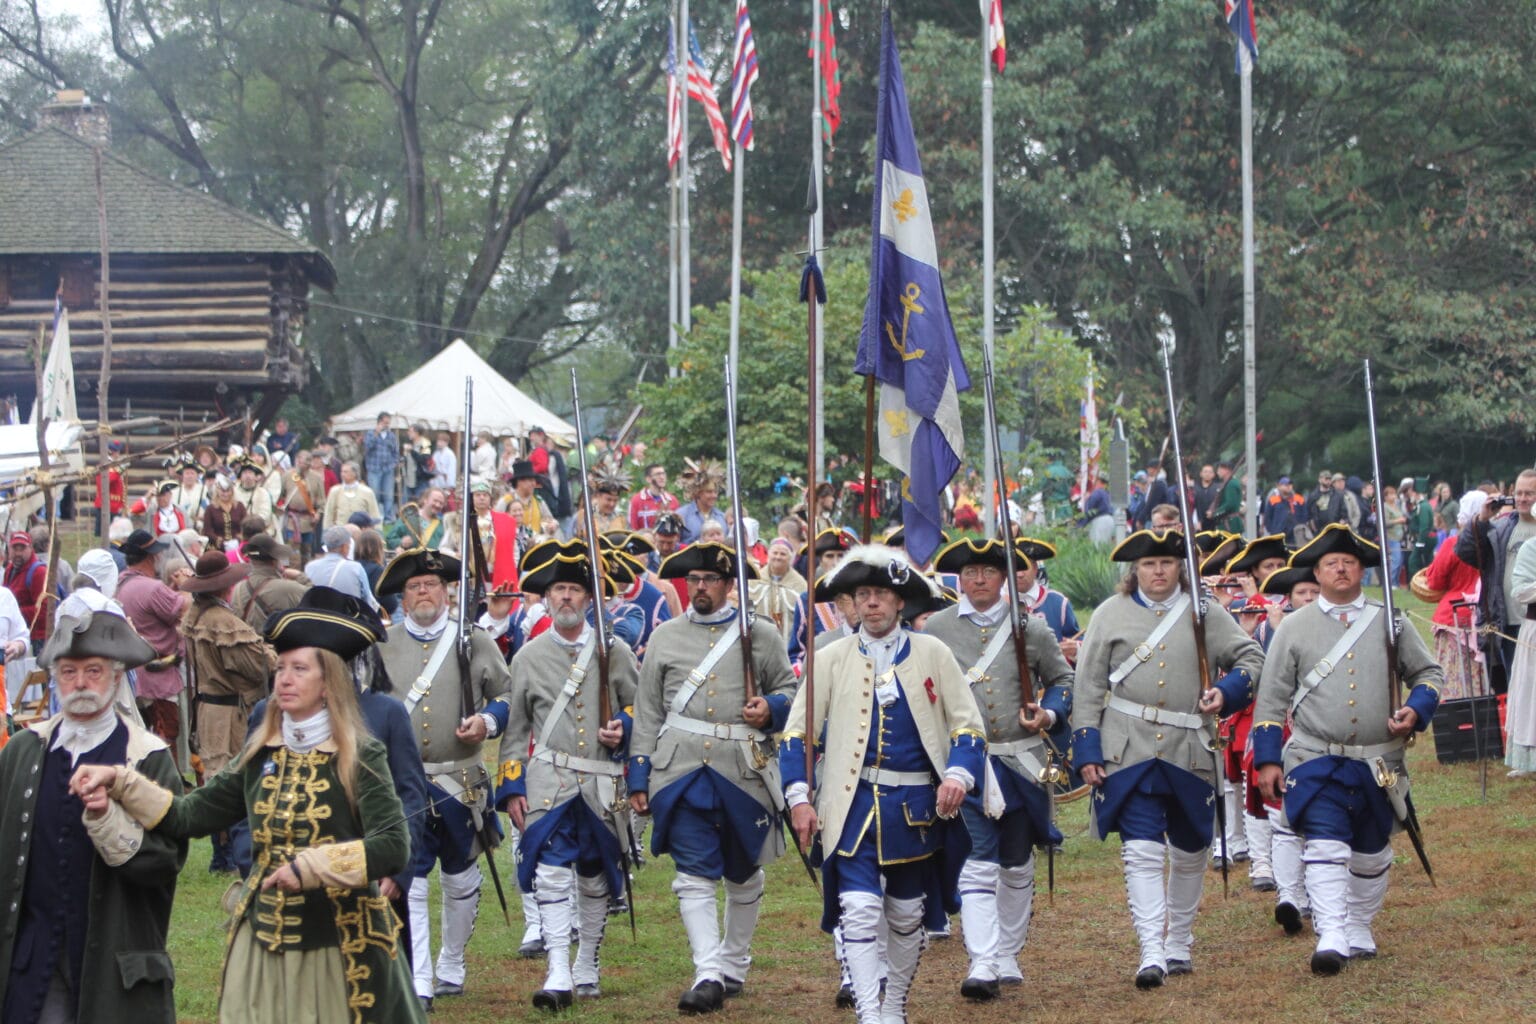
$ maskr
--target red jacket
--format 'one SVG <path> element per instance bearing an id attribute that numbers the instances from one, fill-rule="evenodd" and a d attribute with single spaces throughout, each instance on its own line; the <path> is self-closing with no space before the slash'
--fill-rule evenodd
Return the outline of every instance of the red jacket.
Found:
<path id="1" fill-rule="evenodd" d="M 1433 615 L 1433 622 L 1447 626 L 1459 625 L 1465 627 L 1471 624 L 1472 609 L 1476 606 L 1480 589 L 1480 570 L 1456 558 L 1455 549 L 1458 536 L 1454 531 L 1440 546 L 1426 572 L 1426 582 L 1431 589 L 1444 591 Z M 1470 600 L 1472 607 L 1452 609 L 1452 602 Z M 1459 615 L 1459 623 L 1453 619 L 1453 615 Z"/>
<path id="2" fill-rule="evenodd" d="M 44 639 L 46 632 L 46 607 L 44 601 L 47 566 L 35 554 L 26 566 L 19 568 L 8 562 L 4 574 L 4 586 L 12 591 L 20 608 L 21 614 L 31 627 L 31 635 L 34 640 Z"/>

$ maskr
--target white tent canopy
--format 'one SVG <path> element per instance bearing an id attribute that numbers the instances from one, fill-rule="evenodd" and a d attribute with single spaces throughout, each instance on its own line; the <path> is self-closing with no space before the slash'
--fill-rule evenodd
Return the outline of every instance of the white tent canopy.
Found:
<path id="1" fill-rule="evenodd" d="M 380 414 L 391 414 L 394 429 L 404 429 L 409 423 L 423 423 L 433 429 L 460 432 L 463 427 L 463 396 L 466 376 L 474 379 L 472 427 L 476 432 L 487 429 L 498 436 L 524 436 L 533 426 L 543 427 L 552 438 L 574 444 L 576 429 L 549 411 L 495 371 L 461 339 L 456 339 L 431 360 L 390 387 L 332 418 L 332 428 L 335 432 L 372 430 Z"/>

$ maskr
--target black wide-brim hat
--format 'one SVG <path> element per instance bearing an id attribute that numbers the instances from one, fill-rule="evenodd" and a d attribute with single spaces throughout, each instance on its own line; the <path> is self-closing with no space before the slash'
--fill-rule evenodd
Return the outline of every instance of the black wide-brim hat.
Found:
<path id="1" fill-rule="evenodd" d="M 263 628 L 263 634 L 270 645 L 279 653 L 304 647 L 313 647 L 330 651 L 349 661 L 386 638 L 385 628 L 376 612 L 355 598 L 327 586 L 317 585 L 305 592 L 298 606 L 270 615 Z"/>
<path id="2" fill-rule="evenodd" d="M 1148 529 L 1132 533 L 1111 552 L 1111 560 L 1118 562 L 1134 562 L 1140 559 L 1154 557 L 1169 557 L 1181 559 L 1185 557 L 1185 541 L 1182 532 L 1175 529 L 1159 532 Z"/>
<path id="3" fill-rule="evenodd" d="M 51 671 L 57 658 L 85 658 L 98 657 L 120 662 L 127 668 L 137 668 L 157 658 L 155 650 L 142 638 L 124 616 L 104 611 L 87 611 L 79 616 L 61 615 L 52 634 L 38 655 L 38 666 Z"/>
<path id="4" fill-rule="evenodd" d="M 1253 572 L 1261 562 L 1267 559 L 1276 558 L 1288 560 L 1290 553 L 1286 546 L 1283 534 L 1275 534 L 1257 538 L 1249 543 L 1227 566 L 1225 572 L 1230 573 Z"/>
<path id="5" fill-rule="evenodd" d="M 1204 530 L 1196 533 L 1194 537 L 1195 548 L 1201 557 L 1207 556 L 1236 535 L 1220 530 Z"/>
<path id="6" fill-rule="evenodd" d="M 655 545 L 648 539 L 636 532 L 614 530 L 601 535 L 601 544 L 606 548 L 621 551 L 628 555 L 643 558 L 657 551 Z"/>
<path id="7" fill-rule="evenodd" d="M 1260 591 L 1267 595 L 1288 595 L 1300 583 L 1317 583 L 1312 565 L 1283 568 L 1269 575 L 1260 585 Z"/>
<path id="8" fill-rule="evenodd" d="M 376 595 L 380 597 L 401 592 L 410 579 L 420 576 L 435 576 L 449 583 L 457 583 L 462 565 L 459 559 L 432 549 L 415 548 L 400 552 L 385 568 L 375 587 Z"/>
<path id="9" fill-rule="evenodd" d="M 1021 536 L 1016 539 L 1016 547 L 1034 562 L 1050 559 L 1057 556 L 1058 550 L 1053 544 L 1036 538 Z"/>
<path id="10" fill-rule="evenodd" d="M 817 556 L 830 552 L 845 552 L 856 546 L 858 541 L 847 529 L 827 528 L 819 532 L 814 539 L 814 551 Z M 799 553 L 804 556 L 812 545 L 804 545 Z"/>
<path id="11" fill-rule="evenodd" d="M 128 562 L 136 562 L 152 555 L 158 554 L 171 547 L 169 539 L 156 539 L 149 531 L 139 529 L 132 532 L 121 544 L 120 550 Z"/>
<path id="12" fill-rule="evenodd" d="M 921 572 L 903 555 L 885 546 L 872 544 L 853 547 L 837 567 L 816 581 L 814 597 L 817 602 L 831 601 L 839 594 L 852 594 L 861 587 L 877 586 L 892 590 L 906 603 L 931 601 L 939 587 Z"/>
<path id="13" fill-rule="evenodd" d="M 584 541 L 574 539 L 567 541 L 548 541 L 530 550 L 524 560 L 520 587 L 525 593 L 542 594 L 556 583 L 569 583 L 581 586 L 590 594 L 592 590 L 592 571 L 588 548 Z M 615 582 L 608 573 L 603 573 L 603 587 L 605 596 L 612 596 L 616 591 Z"/>
<path id="14" fill-rule="evenodd" d="M 1227 566 L 1243 549 L 1242 538 L 1238 535 L 1229 535 L 1227 538 L 1199 560 L 1199 572 L 1203 576 L 1224 574 Z"/>
<path id="15" fill-rule="evenodd" d="M 1328 525 L 1310 542 L 1291 556 L 1290 567 L 1315 567 L 1323 556 L 1333 553 L 1344 553 L 1356 557 L 1363 566 L 1374 565 L 1380 556 L 1380 548 L 1375 544 L 1362 538 L 1344 523 L 1336 522 Z"/>
<path id="16" fill-rule="evenodd" d="M 249 575 L 252 566 L 247 562 L 231 562 L 224 552 L 215 548 L 206 551 L 197 559 L 193 575 L 182 580 L 179 585 L 180 590 L 190 593 L 218 593 L 232 586 Z"/>
<path id="17" fill-rule="evenodd" d="M 982 540 L 963 538 L 941 550 L 934 563 L 933 567 L 936 572 L 958 574 L 966 565 L 989 565 L 1006 572 L 1007 562 L 1007 553 L 1001 540 L 996 538 Z M 1015 543 L 1015 564 L 1017 569 L 1029 569 L 1033 562 L 1023 549 L 1023 545 Z"/>
<path id="18" fill-rule="evenodd" d="M 511 470 L 507 475 L 512 483 L 522 479 L 537 479 L 539 475 L 530 460 L 515 460 L 512 465 Z"/>
<path id="19" fill-rule="evenodd" d="M 737 554 L 733 549 L 719 542 L 697 542 L 676 552 L 661 563 L 657 574 L 663 579 L 682 578 L 691 572 L 713 572 L 734 580 L 737 570 Z M 754 580 L 759 578 L 757 568 L 748 558 L 745 563 L 747 578 Z"/>

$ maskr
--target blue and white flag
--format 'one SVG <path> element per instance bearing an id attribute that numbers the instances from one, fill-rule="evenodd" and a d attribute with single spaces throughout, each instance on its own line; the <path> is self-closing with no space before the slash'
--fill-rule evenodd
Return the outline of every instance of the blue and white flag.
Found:
<path id="1" fill-rule="evenodd" d="M 881 457 L 901 470 L 902 519 L 907 551 L 915 563 L 926 563 L 941 542 L 942 493 L 959 466 L 964 446 L 958 392 L 971 387 L 950 316 L 938 264 L 933 225 L 888 10 L 883 21 L 881 71 L 877 109 L 877 143 L 870 284 L 855 370 L 880 382 L 879 444 Z"/>

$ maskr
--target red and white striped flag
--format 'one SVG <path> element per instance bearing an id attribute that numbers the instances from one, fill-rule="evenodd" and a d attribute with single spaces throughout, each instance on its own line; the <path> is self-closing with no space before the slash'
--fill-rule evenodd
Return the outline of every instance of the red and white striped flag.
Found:
<path id="1" fill-rule="evenodd" d="M 1080 503 L 1085 503 L 1097 480 L 1100 446 L 1097 409 L 1094 391 L 1094 363 L 1090 354 L 1087 373 L 1084 379 L 1085 396 L 1080 405 L 1080 465 L 1079 470 L 1080 492 Z"/>
<path id="2" fill-rule="evenodd" d="M 732 155 L 728 128 L 717 99 L 711 77 L 704 67 L 702 55 L 691 20 L 688 27 L 687 92 L 689 97 L 703 104 L 715 145 L 727 170 L 732 167 Z"/>
<path id="3" fill-rule="evenodd" d="M 669 167 L 675 166 L 681 156 L 682 146 L 681 113 L 682 89 L 679 81 L 678 66 L 676 59 L 675 29 L 669 32 L 667 63 L 667 150 Z"/>
<path id="4" fill-rule="evenodd" d="M 1006 64 L 1006 44 L 1002 12 L 1002 0 L 984 0 L 988 6 L 986 39 L 988 51 L 998 72 L 1003 72 Z"/>
<path id="5" fill-rule="evenodd" d="M 750 88 L 758 77 L 758 62 L 746 0 L 738 0 L 732 82 L 732 134 L 735 141 L 745 150 L 753 149 L 753 118 L 750 94 Z"/>

